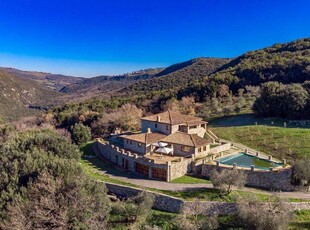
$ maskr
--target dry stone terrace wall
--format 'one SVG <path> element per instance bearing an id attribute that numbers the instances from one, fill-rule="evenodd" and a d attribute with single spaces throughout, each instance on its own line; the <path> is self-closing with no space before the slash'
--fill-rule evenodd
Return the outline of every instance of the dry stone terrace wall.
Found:
<path id="1" fill-rule="evenodd" d="M 291 178 L 292 172 L 291 168 L 286 168 L 288 169 L 283 169 L 276 171 L 261 171 L 242 170 L 246 175 L 247 179 L 246 180 L 246 185 L 249 186 L 253 187 L 264 188 L 273 190 L 290 191 L 298 190 L 298 188 L 291 185 Z M 203 164 L 202 166 L 202 170 L 201 175 L 206 177 L 210 177 L 210 172 L 215 169 L 219 171 L 224 170 L 222 169 L 227 169 L 228 167 L 212 165 L 208 164 Z"/>
<path id="2" fill-rule="evenodd" d="M 181 199 L 155 192 L 147 191 L 138 188 L 134 188 L 126 186 L 109 183 L 104 183 L 108 191 L 109 192 L 121 197 L 128 198 L 135 196 L 144 191 L 154 195 L 154 203 L 153 208 L 164 211 L 175 213 L 180 213 L 183 209 L 189 213 L 195 214 L 198 212 L 200 213 L 202 209 L 203 214 L 220 214 L 222 215 L 235 214 L 237 210 L 237 203 L 220 202 L 212 201 L 185 201 Z M 310 202 L 288 202 L 287 205 L 290 210 L 310 210 Z"/>
<path id="3" fill-rule="evenodd" d="M 183 202 L 184 204 L 183 200 L 169 196 L 154 192 L 147 191 L 147 193 L 154 195 L 154 203 L 153 208 L 160 210 L 169 212 L 178 213 L 182 210 Z M 106 186 L 108 191 L 118 196 L 125 197 L 127 197 L 126 198 L 135 196 L 144 191 L 144 190 L 141 189 L 118 185 L 110 183 L 105 183 Z"/>

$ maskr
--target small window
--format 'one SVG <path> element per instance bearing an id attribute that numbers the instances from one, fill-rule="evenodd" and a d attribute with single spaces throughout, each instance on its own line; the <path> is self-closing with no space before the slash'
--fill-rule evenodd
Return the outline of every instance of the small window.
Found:
<path id="1" fill-rule="evenodd" d="M 155 122 L 155 128 L 159 127 L 158 126 L 157 122 L 156 124 Z"/>
<path id="2" fill-rule="evenodd" d="M 190 147 L 186 146 L 182 146 L 181 148 L 183 152 L 190 152 Z"/>
<path id="3" fill-rule="evenodd" d="M 203 149 L 203 151 L 206 151 L 207 150 L 207 146 L 204 146 Z"/>
<path id="4" fill-rule="evenodd" d="M 166 125 L 166 130 L 169 130 L 169 125 Z"/>
<path id="5" fill-rule="evenodd" d="M 132 141 L 130 141 L 131 146 L 132 145 Z"/>

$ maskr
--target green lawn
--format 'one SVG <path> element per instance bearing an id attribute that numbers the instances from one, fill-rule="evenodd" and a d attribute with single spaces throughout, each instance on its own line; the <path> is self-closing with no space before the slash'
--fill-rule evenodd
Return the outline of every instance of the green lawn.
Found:
<path id="1" fill-rule="evenodd" d="M 207 184 L 211 183 L 211 181 L 201 177 L 190 175 L 185 175 L 181 177 L 173 180 L 169 183 L 186 184 Z"/>
<path id="2" fill-rule="evenodd" d="M 211 130 L 217 135 L 221 138 L 229 140 L 234 142 L 241 143 L 254 149 L 264 152 L 273 156 L 279 159 L 286 159 L 291 160 L 305 156 L 310 156 L 310 129 L 302 128 L 287 128 L 270 126 L 262 125 L 254 125 L 252 126 L 243 126 L 221 127 L 213 127 Z"/>
<path id="3" fill-rule="evenodd" d="M 294 220 L 290 223 L 290 225 L 289 229 L 295 230 L 306 229 L 310 229 L 310 210 L 299 210 L 301 211 L 297 211 L 293 214 L 295 214 Z"/>
<path id="4" fill-rule="evenodd" d="M 218 189 L 212 188 L 205 188 L 203 189 L 195 189 L 179 191 L 157 190 L 158 191 L 167 195 L 168 195 L 186 200 L 190 201 L 198 199 L 201 200 L 217 201 L 228 202 L 234 202 L 239 198 L 251 196 L 255 195 L 262 201 L 267 201 L 269 197 L 269 195 L 244 191 L 235 190 L 231 192 L 228 196 L 226 195 L 221 195 Z"/>

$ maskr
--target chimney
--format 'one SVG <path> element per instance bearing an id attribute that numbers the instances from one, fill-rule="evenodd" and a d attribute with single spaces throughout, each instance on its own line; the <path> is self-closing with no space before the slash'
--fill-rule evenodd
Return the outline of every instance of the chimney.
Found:
<path id="1" fill-rule="evenodd" d="M 151 133 L 151 128 L 147 128 L 147 133 Z"/>
<path id="2" fill-rule="evenodd" d="M 161 121 L 161 117 L 159 116 L 157 116 L 157 121 L 160 122 Z"/>

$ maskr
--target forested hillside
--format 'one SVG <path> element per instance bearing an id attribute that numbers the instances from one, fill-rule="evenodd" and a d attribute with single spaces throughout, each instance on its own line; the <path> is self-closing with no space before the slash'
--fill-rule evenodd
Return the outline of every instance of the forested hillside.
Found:
<path id="1" fill-rule="evenodd" d="M 0 118 L 4 121 L 9 121 L 26 116 L 33 115 L 36 111 L 28 107 L 36 103 L 45 103 L 52 98 L 60 95 L 59 93 L 48 89 L 39 84 L 35 82 L 30 80 L 26 80 L 19 78 L 0 70 L 0 90 L 1 88 L 0 97 Z"/>
<path id="2" fill-rule="evenodd" d="M 204 98 L 208 95 L 210 96 L 220 91 L 222 85 L 227 85 L 232 92 L 237 92 L 238 89 L 243 88 L 248 85 L 257 86 L 265 82 L 272 81 L 277 81 L 285 84 L 292 83 L 302 83 L 310 79 L 310 37 L 285 44 L 277 44 L 267 48 L 249 52 L 235 59 L 229 63 L 222 66 L 219 70 L 203 79 L 197 84 L 193 83 L 192 86 L 179 93 L 183 95 L 187 95 L 193 93 L 198 94 L 200 98 Z"/>
<path id="3" fill-rule="evenodd" d="M 150 78 L 154 76 L 163 69 L 157 68 L 159 69 L 149 69 L 137 71 L 130 73 L 121 75 L 113 76 L 99 76 L 83 80 L 83 81 L 64 87 L 61 91 L 65 93 L 73 94 L 74 93 L 86 93 L 87 91 L 91 91 L 95 94 L 100 93 L 106 93 L 119 90 L 137 81 Z"/>
<path id="4" fill-rule="evenodd" d="M 230 61 L 230 59 L 206 58 L 199 58 L 176 64 L 168 67 L 158 74 L 157 73 L 156 78 L 140 81 L 127 88 L 126 92 L 140 92 L 161 91 L 166 90 L 170 91 L 174 91 L 185 88 L 189 85 L 201 80 L 205 77 L 214 72 L 219 68 Z"/>

